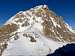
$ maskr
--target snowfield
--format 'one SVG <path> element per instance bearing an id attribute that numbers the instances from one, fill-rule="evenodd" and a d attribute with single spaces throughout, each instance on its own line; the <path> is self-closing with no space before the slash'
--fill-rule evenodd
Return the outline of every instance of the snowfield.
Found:
<path id="1" fill-rule="evenodd" d="M 62 43 L 56 42 L 52 40 L 45 38 L 45 36 L 40 35 L 41 38 L 37 39 L 36 38 L 37 42 L 33 42 L 33 43 L 29 41 L 29 39 L 25 37 L 24 37 L 22 33 L 19 34 L 19 39 L 14 41 L 10 41 L 6 50 L 3 52 L 3 56 L 45 56 L 50 53 L 52 53 L 57 49 L 60 47 L 63 47 L 61 46 L 66 45 L 66 43 Z"/>

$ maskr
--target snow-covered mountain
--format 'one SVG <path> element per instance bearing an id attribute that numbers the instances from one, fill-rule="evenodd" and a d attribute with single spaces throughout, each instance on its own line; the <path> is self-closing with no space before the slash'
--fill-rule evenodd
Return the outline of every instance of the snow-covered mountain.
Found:
<path id="1" fill-rule="evenodd" d="M 45 56 L 49 53 L 50 53 L 54 52 L 57 48 L 62 47 L 62 46 L 75 41 L 75 33 L 72 29 L 71 26 L 70 26 L 66 23 L 64 21 L 62 17 L 57 15 L 52 11 L 48 9 L 47 5 L 39 5 L 41 6 L 37 6 L 26 11 L 21 11 L 12 17 L 5 23 L 3 27 L 1 27 L 0 32 L 0 36 L 1 34 L 0 38 L 2 39 L 0 43 L 1 43 L 1 49 L 3 53 L 1 54 L 4 56 L 15 56 L 19 55 L 26 56 Z M 2 48 L 6 45 L 4 44 L 8 44 L 6 49 L 4 51 Z"/>

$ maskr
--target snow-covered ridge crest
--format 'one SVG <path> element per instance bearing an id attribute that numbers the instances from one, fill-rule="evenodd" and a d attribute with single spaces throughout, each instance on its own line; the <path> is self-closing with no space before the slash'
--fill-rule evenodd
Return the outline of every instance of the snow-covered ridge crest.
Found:
<path id="1" fill-rule="evenodd" d="M 48 6 L 46 5 L 40 5 L 35 7 L 25 11 L 21 11 L 16 14 L 19 14 L 25 12 L 29 12 L 30 14 L 29 10 L 31 11 L 32 10 L 36 11 L 37 10 L 44 8 L 48 8 Z M 15 15 L 11 17 L 5 24 L 5 25 L 10 23 L 16 15 Z"/>

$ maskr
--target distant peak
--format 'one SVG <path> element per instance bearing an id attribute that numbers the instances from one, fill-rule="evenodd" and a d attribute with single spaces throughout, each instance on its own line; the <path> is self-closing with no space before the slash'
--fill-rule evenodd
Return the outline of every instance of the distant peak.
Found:
<path id="1" fill-rule="evenodd" d="M 48 6 L 47 5 L 43 5 L 43 8 L 48 8 Z"/>
<path id="2" fill-rule="evenodd" d="M 47 8 L 48 10 L 48 6 L 46 5 L 39 5 L 33 8 L 31 8 L 31 10 L 35 10 Z"/>
<path id="3" fill-rule="evenodd" d="M 48 6 L 46 5 L 39 5 L 35 7 L 39 8 L 48 8 Z"/>

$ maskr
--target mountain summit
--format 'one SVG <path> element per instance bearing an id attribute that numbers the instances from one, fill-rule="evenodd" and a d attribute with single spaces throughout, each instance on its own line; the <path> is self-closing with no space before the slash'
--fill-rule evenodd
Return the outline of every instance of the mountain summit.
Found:
<path id="1" fill-rule="evenodd" d="M 51 38 L 54 40 L 61 41 L 75 41 L 74 37 L 75 35 L 73 32 L 73 31 L 70 26 L 66 23 L 64 21 L 62 17 L 61 16 L 57 16 L 54 12 L 48 9 L 47 5 L 39 5 L 41 6 L 37 6 L 33 8 L 31 8 L 31 9 L 26 11 L 22 11 L 18 13 L 10 19 L 9 18 L 9 22 L 8 20 L 6 24 L 8 23 L 9 24 L 16 24 L 18 27 L 18 31 L 16 32 L 21 32 L 26 30 L 27 32 L 29 28 L 30 31 L 32 29 L 36 29 L 46 36 L 46 37 Z"/>
<path id="2" fill-rule="evenodd" d="M 1 37 L 0 35 L 1 40 L 0 38 L 1 42 L 0 43 L 3 45 L 5 45 L 4 43 L 8 44 L 6 49 L 3 51 L 5 52 L 1 51 L 3 52 L 3 56 L 9 56 L 7 55 L 11 56 L 9 55 L 13 56 L 11 55 L 15 56 L 19 55 L 28 56 L 45 56 L 49 53 L 50 53 L 54 52 L 57 48 L 61 47 L 66 44 L 71 43 L 75 41 L 75 33 L 72 29 L 68 24 L 64 22 L 63 17 L 59 16 L 55 13 L 53 11 L 49 10 L 47 5 L 39 5 L 41 6 L 37 6 L 26 11 L 21 11 L 12 17 L 5 23 L 3 27 L 0 28 L 0 33 Z M 0 46 L 2 47 L 4 46 Z"/>

